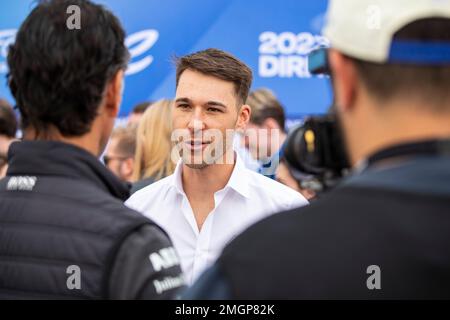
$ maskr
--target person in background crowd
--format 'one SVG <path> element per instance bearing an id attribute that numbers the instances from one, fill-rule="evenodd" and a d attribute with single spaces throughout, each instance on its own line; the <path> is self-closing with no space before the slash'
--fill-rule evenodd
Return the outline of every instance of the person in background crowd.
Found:
<path id="1" fill-rule="evenodd" d="M 204 269 L 212 264 L 228 242 L 250 225 L 274 212 L 308 204 L 306 199 L 298 193 L 277 182 L 267 178 L 246 168 L 240 158 L 233 149 L 234 131 L 244 129 L 250 117 L 250 107 L 245 104 L 252 79 L 252 73 L 248 66 L 231 55 L 218 49 L 208 49 L 182 57 L 177 61 L 176 80 L 176 95 L 172 117 L 174 130 L 181 133 L 181 158 L 173 174 L 137 192 L 128 200 L 127 204 L 159 222 L 169 233 L 181 258 L 181 262 L 188 284 L 192 283 Z"/>
<path id="2" fill-rule="evenodd" d="M 128 117 L 127 121 L 127 125 L 132 126 L 138 126 L 140 120 L 143 115 L 147 109 L 151 106 L 153 102 L 147 101 L 148 102 L 143 102 L 136 105 L 133 109 Z"/>
<path id="3" fill-rule="evenodd" d="M 23 141 L 13 143 L 9 151 L 10 163 L 6 179 L 0 180 L 0 219 L 2 223 L 0 235 L 0 299 L 172 299 L 184 282 L 177 255 L 167 234 L 151 220 L 126 207 L 123 202 L 129 195 L 128 188 L 97 160 L 108 141 L 120 107 L 124 74 L 129 57 L 125 42 L 125 33 L 118 19 L 104 7 L 86 0 L 49 0 L 39 2 L 21 25 L 7 58 L 9 70 L 8 83 L 20 111 L 23 129 Z M 77 5 L 82 13 L 82 29 L 67 30 L 67 7 Z"/>
<path id="4" fill-rule="evenodd" d="M 244 143 L 254 158 L 260 162 L 260 167 L 259 172 L 270 178 L 275 179 L 275 172 L 279 161 L 275 158 L 278 154 L 286 138 L 285 125 L 285 113 L 283 107 L 276 97 L 273 92 L 265 88 L 260 88 L 250 93 L 246 103 L 251 107 L 251 116 L 249 124 L 247 125 Z"/>
<path id="5" fill-rule="evenodd" d="M 185 298 L 250 299 L 450 299 L 450 293 L 450 90 L 450 0 L 417 0 L 330 0 L 324 33 L 332 44 L 320 66 L 330 70 L 335 102 L 335 111 L 342 129 L 349 158 L 354 170 L 353 176 L 309 206 L 273 216 L 250 228 L 225 249 L 217 264 L 204 275 Z M 368 7 L 376 5 L 383 20 L 378 28 L 368 28 L 364 18 Z"/>
<path id="6" fill-rule="evenodd" d="M 6 100 L 0 99 L 0 179 L 4 177 L 6 173 L 8 166 L 7 162 L 8 160 L 8 150 L 11 143 L 15 140 L 18 127 L 16 116 L 13 109 L 10 105 Z"/>
<path id="7" fill-rule="evenodd" d="M 245 130 L 241 130 L 243 131 L 237 131 L 233 143 L 234 149 L 242 160 L 246 168 L 259 173 L 261 170 L 261 166 L 259 162 L 254 158 L 248 149 L 244 144 L 245 135 L 244 134 Z"/>
<path id="8" fill-rule="evenodd" d="M 120 126 L 113 129 L 112 133 L 103 158 L 104 164 L 122 181 L 131 183 L 133 180 L 133 173 L 135 165 L 134 157 L 136 149 L 136 129 L 134 126 L 120 127 Z"/>
<path id="9" fill-rule="evenodd" d="M 310 179 L 312 177 L 304 173 L 300 172 L 294 168 L 293 168 L 286 162 L 281 155 L 279 164 L 276 170 L 276 180 L 281 183 L 302 194 L 307 200 L 313 200 L 316 196 L 316 192 L 313 190 L 302 185 L 302 183 Z"/>
<path id="10" fill-rule="evenodd" d="M 131 194 L 149 185 L 154 182 L 171 175 L 174 171 L 176 164 L 171 158 L 172 148 L 173 144 L 171 140 L 172 128 L 172 114 L 173 102 L 167 99 L 163 99 L 152 104 L 145 112 L 140 121 L 137 131 L 137 143 L 134 161 L 134 168 L 132 180 L 136 182 L 132 185 Z"/>

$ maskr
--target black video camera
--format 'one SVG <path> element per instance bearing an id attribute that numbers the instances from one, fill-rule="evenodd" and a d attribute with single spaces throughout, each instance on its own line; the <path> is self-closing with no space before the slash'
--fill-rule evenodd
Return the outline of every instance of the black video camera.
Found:
<path id="1" fill-rule="evenodd" d="M 286 140 L 284 147 L 284 158 L 288 166 L 298 172 L 310 177 L 307 181 L 302 181 L 302 187 L 308 188 L 318 192 L 326 191 L 334 187 L 347 172 L 350 166 L 348 160 L 342 135 L 334 115 L 330 115 L 307 118 L 303 124 L 291 130 Z"/>
<path id="2" fill-rule="evenodd" d="M 333 112 L 326 115 L 307 118 L 303 124 L 293 129 L 289 134 L 284 146 L 284 158 L 288 166 L 298 172 L 305 176 L 309 176 L 308 181 L 302 181 L 302 186 L 318 192 L 326 191 L 334 187 L 348 172 L 350 167 L 343 137 L 338 122 Z M 327 48 L 320 48 L 310 53 L 308 61 L 310 73 L 314 75 L 323 74 L 330 74 L 329 70 Z"/>

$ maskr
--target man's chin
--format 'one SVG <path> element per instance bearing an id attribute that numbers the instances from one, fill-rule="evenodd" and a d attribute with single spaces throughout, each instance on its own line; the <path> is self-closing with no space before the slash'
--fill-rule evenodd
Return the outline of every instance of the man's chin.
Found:
<path id="1" fill-rule="evenodd" d="M 198 170 L 203 169 L 209 166 L 211 164 L 204 163 L 198 164 L 190 163 L 182 162 L 189 168 Z"/>
<path id="2" fill-rule="evenodd" d="M 216 159 L 212 158 L 206 158 L 200 155 L 195 155 L 197 156 L 185 157 L 183 159 L 183 163 L 188 167 L 192 169 L 203 169 L 211 165 L 216 163 Z"/>
<path id="3" fill-rule="evenodd" d="M 192 169 L 202 169 L 210 166 L 214 164 L 224 164 L 225 159 L 223 157 L 224 151 L 221 156 L 216 154 L 212 155 L 212 152 L 208 149 L 201 153 L 192 153 L 189 155 L 183 155 L 183 153 L 180 154 L 183 164 Z M 234 164 L 234 156 L 232 162 Z"/>

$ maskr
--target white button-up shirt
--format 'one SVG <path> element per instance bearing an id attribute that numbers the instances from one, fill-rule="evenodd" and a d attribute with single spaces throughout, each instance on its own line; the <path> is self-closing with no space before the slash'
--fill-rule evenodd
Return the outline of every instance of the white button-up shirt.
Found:
<path id="1" fill-rule="evenodd" d="M 305 205 L 309 202 L 299 193 L 275 181 L 265 177 L 246 168 L 242 160 L 238 156 L 231 176 L 226 186 L 214 194 L 215 207 L 208 215 L 201 229 L 199 231 L 191 206 L 183 188 L 181 175 L 183 166 L 180 160 L 173 175 L 169 176 L 142 189 L 135 193 L 126 203 L 130 207 L 142 213 L 160 225 L 169 234 L 180 257 L 183 271 L 188 284 L 192 284 L 205 269 L 213 264 L 227 243 L 249 226 L 271 214 Z"/>

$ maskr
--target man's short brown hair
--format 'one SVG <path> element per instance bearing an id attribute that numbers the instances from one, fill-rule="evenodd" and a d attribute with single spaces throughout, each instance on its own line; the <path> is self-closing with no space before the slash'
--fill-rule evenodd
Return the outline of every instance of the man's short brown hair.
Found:
<path id="1" fill-rule="evenodd" d="M 241 104 L 245 104 L 252 82 L 252 71 L 247 65 L 230 54 L 218 49 L 211 48 L 201 51 L 176 59 L 176 83 L 177 87 L 182 73 L 187 69 L 199 72 L 206 75 L 215 77 L 226 81 L 233 82 L 235 87 L 235 93 Z"/>

